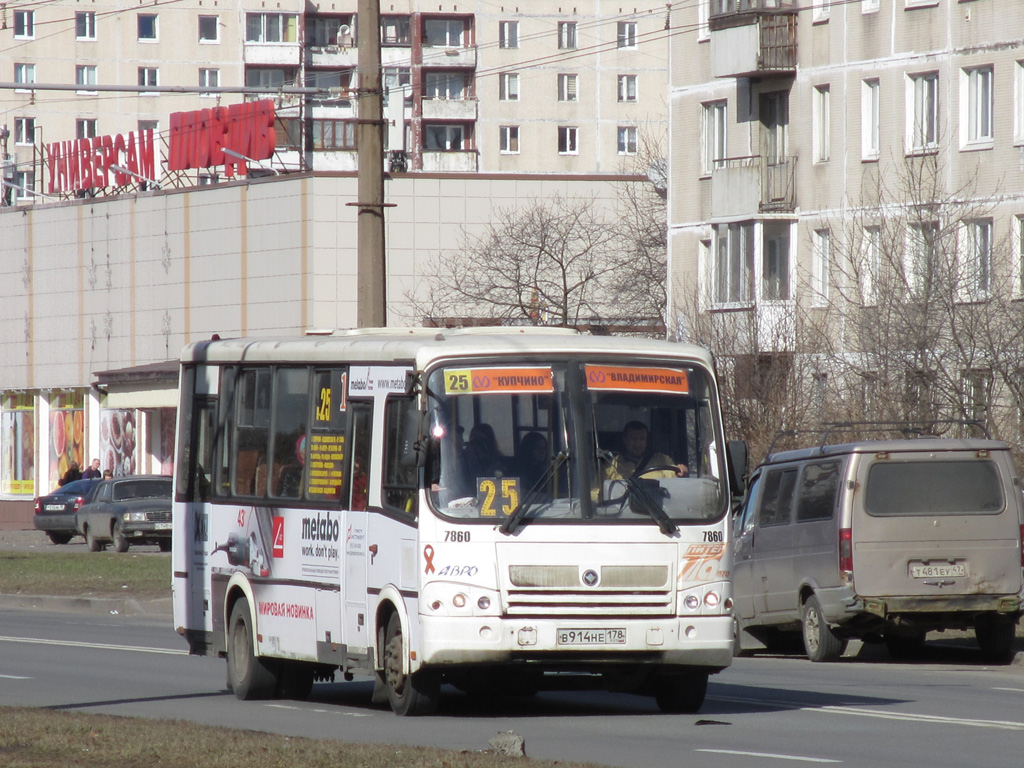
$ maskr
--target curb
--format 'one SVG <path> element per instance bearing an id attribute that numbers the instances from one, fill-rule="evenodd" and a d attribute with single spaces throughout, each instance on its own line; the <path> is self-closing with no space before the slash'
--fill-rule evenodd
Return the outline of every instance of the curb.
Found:
<path id="1" fill-rule="evenodd" d="M 170 597 L 151 600 L 139 600 L 132 598 L 93 598 L 85 597 L 0 594 L 0 610 L 42 610 L 60 612 L 97 613 L 118 615 L 150 616 L 170 619 L 173 614 L 172 601 Z"/>

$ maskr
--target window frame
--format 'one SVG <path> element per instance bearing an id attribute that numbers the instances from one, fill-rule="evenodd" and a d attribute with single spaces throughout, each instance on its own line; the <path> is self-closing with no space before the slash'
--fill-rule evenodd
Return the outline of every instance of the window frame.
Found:
<path id="1" fill-rule="evenodd" d="M 907 155 L 922 154 L 938 151 L 939 143 L 939 129 L 941 113 L 939 72 L 935 71 L 907 74 Z"/>
<path id="2" fill-rule="evenodd" d="M 621 125 L 617 127 L 617 153 L 621 156 L 634 156 L 637 154 L 638 142 L 638 132 L 636 126 L 625 125 Z"/>
<path id="3" fill-rule="evenodd" d="M 961 113 L 961 148 L 991 148 L 994 144 L 994 67 L 990 64 L 961 69 L 962 98 Z"/>
<path id="4" fill-rule="evenodd" d="M 159 87 L 159 67 L 145 66 L 140 66 L 138 69 L 138 85 L 141 87 Z M 159 93 L 153 92 L 140 92 L 139 96 L 159 96 Z M 150 82 L 150 74 L 154 75 L 153 80 L 155 82 Z"/>
<path id="5" fill-rule="evenodd" d="M 499 153 L 506 155 L 516 155 L 520 154 L 519 133 L 520 126 L 516 125 L 503 125 L 499 127 Z"/>
<path id="6" fill-rule="evenodd" d="M 466 125 L 459 123 L 429 123 L 423 126 L 423 152 L 460 152 L 469 150 L 469 131 Z M 435 132 L 440 129 L 444 131 L 444 147 L 427 147 L 427 136 L 431 131 Z M 459 137 L 459 146 L 449 146 L 454 143 L 452 139 L 457 133 Z"/>
<path id="7" fill-rule="evenodd" d="M 725 167 L 727 157 L 728 135 L 728 101 L 723 99 L 702 103 L 702 119 L 701 176 L 710 177 L 714 170 Z"/>
<path id="8" fill-rule="evenodd" d="M 616 49 L 636 49 L 638 46 L 638 23 L 635 21 L 618 21 L 617 26 Z"/>
<path id="9" fill-rule="evenodd" d="M 578 73 L 559 73 L 557 77 L 558 91 L 558 101 L 567 103 L 578 102 L 579 90 L 579 80 Z"/>
<path id="10" fill-rule="evenodd" d="M 870 78 L 861 81 L 861 155 L 862 161 L 877 161 L 880 157 L 880 80 L 876 78 Z"/>
<path id="11" fill-rule="evenodd" d="M 813 155 L 815 163 L 826 163 L 830 161 L 830 132 L 831 128 L 830 113 L 830 84 L 823 84 L 813 87 L 813 124 L 812 128 L 813 144 Z"/>
<path id="12" fill-rule="evenodd" d="M 712 303 L 717 308 L 740 307 L 752 306 L 754 300 L 754 285 L 757 230 L 756 221 L 747 220 L 713 225 L 712 262 Z"/>
<path id="13" fill-rule="evenodd" d="M 97 39 L 96 28 L 96 13 L 93 11 L 76 11 L 75 16 L 76 41 L 94 41 Z"/>
<path id="14" fill-rule="evenodd" d="M 832 234 L 830 229 L 826 227 L 814 229 L 812 233 L 812 250 L 811 289 L 812 306 L 821 308 L 828 305 L 830 295 L 830 285 L 832 250 Z"/>
<path id="15" fill-rule="evenodd" d="M 87 90 L 88 86 L 95 86 L 98 82 L 98 69 L 97 65 L 76 65 L 76 86 L 85 86 L 80 89 L 76 90 L 76 94 L 83 95 L 94 95 L 98 92 L 94 90 Z M 91 73 L 91 82 L 88 80 Z"/>
<path id="16" fill-rule="evenodd" d="M 35 39 L 34 30 L 35 23 L 34 16 L 34 10 L 14 10 L 14 39 Z"/>
<path id="17" fill-rule="evenodd" d="M 579 154 L 579 130 L 578 126 L 572 125 L 560 125 L 558 128 L 558 154 L 562 156 L 573 156 Z"/>
<path id="18" fill-rule="evenodd" d="M 558 50 L 576 50 L 578 47 L 578 36 L 577 38 L 578 24 L 576 21 L 558 21 Z"/>
<path id="19" fill-rule="evenodd" d="M 98 135 L 97 126 L 98 122 L 96 118 L 76 118 L 76 139 L 90 139 L 94 138 Z"/>
<path id="20" fill-rule="evenodd" d="M 510 50 L 519 48 L 519 20 L 501 20 L 499 23 L 499 49 L 503 49 Z"/>
<path id="21" fill-rule="evenodd" d="M 34 62 L 14 62 L 14 80 L 16 84 L 31 85 L 36 84 L 36 66 Z M 32 92 L 31 88 L 16 88 L 14 92 Z"/>
<path id="22" fill-rule="evenodd" d="M 619 74 L 617 77 L 617 94 L 619 103 L 636 103 L 638 100 L 638 74 Z"/>
<path id="23" fill-rule="evenodd" d="M 298 19 L 297 14 L 280 12 L 247 12 L 245 16 L 245 44 L 260 45 L 293 45 L 298 43 Z M 278 25 L 275 30 L 273 24 L 267 25 L 271 19 L 277 19 Z M 257 19 L 260 25 L 258 31 L 254 23 Z M 271 39 L 273 32 L 280 39 Z M 257 39 L 252 36 L 255 31 L 258 35 Z"/>
<path id="24" fill-rule="evenodd" d="M 198 71 L 199 75 L 199 88 L 220 88 L 220 68 L 200 67 Z M 212 92 L 201 92 L 199 97 L 206 98 L 217 97 L 219 94 Z M 214 83 L 209 82 L 211 72 L 213 76 Z"/>
<path id="25" fill-rule="evenodd" d="M 13 137 L 15 146 L 33 146 L 35 142 L 35 134 L 36 130 L 34 117 L 21 116 L 14 118 L 14 132 Z"/>
<path id="26" fill-rule="evenodd" d="M 220 44 L 220 30 L 219 15 L 205 14 L 200 14 L 198 17 L 198 43 L 202 45 Z M 214 37 L 204 37 L 203 32 L 204 20 L 208 22 L 212 20 Z"/>
<path id="27" fill-rule="evenodd" d="M 520 76 L 518 72 L 503 72 L 499 74 L 499 101 L 510 102 L 518 102 L 520 99 Z"/>
<path id="28" fill-rule="evenodd" d="M 137 13 L 137 42 L 142 43 L 154 43 L 159 42 L 159 29 L 158 14 L 148 13 Z M 144 21 L 152 21 L 152 36 L 144 36 Z"/>
<path id="29" fill-rule="evenodd" d="M 968 301 L 986 299 L 992 291 L 993 269 L 993 242 L 994 226 L 992 217 L 968 220 L 964 225 L 967 247 L 964 251 L 971 261 L 966 266 L 964 293 L 962 298 Z"/>

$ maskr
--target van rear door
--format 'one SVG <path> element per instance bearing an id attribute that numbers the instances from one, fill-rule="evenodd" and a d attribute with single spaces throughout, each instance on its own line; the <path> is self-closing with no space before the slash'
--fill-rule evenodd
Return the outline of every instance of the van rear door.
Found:
<path id="1" fill-rule="evenodd" d="M 1014 595 L 1020 592 L 1022 579 L 1020 543 L 1021 527 L 1018 492 L 1010 481 L 1012 473 L 1005 453 L 973 450 L 944 452 L 894 452 L 862 456 L 852 524 L 854 588 L 861 597 L 920 596 L 943 598 L 962 595 Z"/>

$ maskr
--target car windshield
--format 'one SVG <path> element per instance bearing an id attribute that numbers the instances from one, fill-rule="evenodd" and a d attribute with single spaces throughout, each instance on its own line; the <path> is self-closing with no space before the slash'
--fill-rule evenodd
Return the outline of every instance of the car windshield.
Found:
<path id="1" fill-rule="evenodd" d="M 116 501 L 147 498 L 162 498 L 171 499 L 172 485 L 170 479 L 159 479 L 157 480 L 138 480 L 122 481 L 115 484 L 113 491 L 112 498 Z"/>
<path id="2" fill-rule="evenodd" d="M 681 523 L 705 522 L 725 514 L 727 496 L 716 443 L 709 377 L 696 367 L 563 362 L 537 365 L 452 367 L 434 371 L 428 379 L 431 448 L 426 470 L 432 506 L 447 517 L 500 523 L 514 514 L 517 522 L 633 522 L 675 529 L 665 518 Z"/>

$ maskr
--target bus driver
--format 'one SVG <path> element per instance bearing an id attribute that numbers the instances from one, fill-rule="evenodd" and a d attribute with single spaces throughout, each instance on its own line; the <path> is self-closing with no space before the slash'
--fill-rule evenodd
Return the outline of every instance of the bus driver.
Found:
<path id="1" fill-rule="evenodd" d="M 641 476 L 649 478 L 688 477 L 689 471 L 685 464 L 675 462 L 667 455 L 649 449 L 649 430 L 643 422 L 631 421 L 624 426 L 621 440 L 623 450 L 613 458 L 604 471 L 607 480 L 621 480 L 631 477 L 639 471 Z M 645 467 L 653 468 L 644 472 Z"/>

